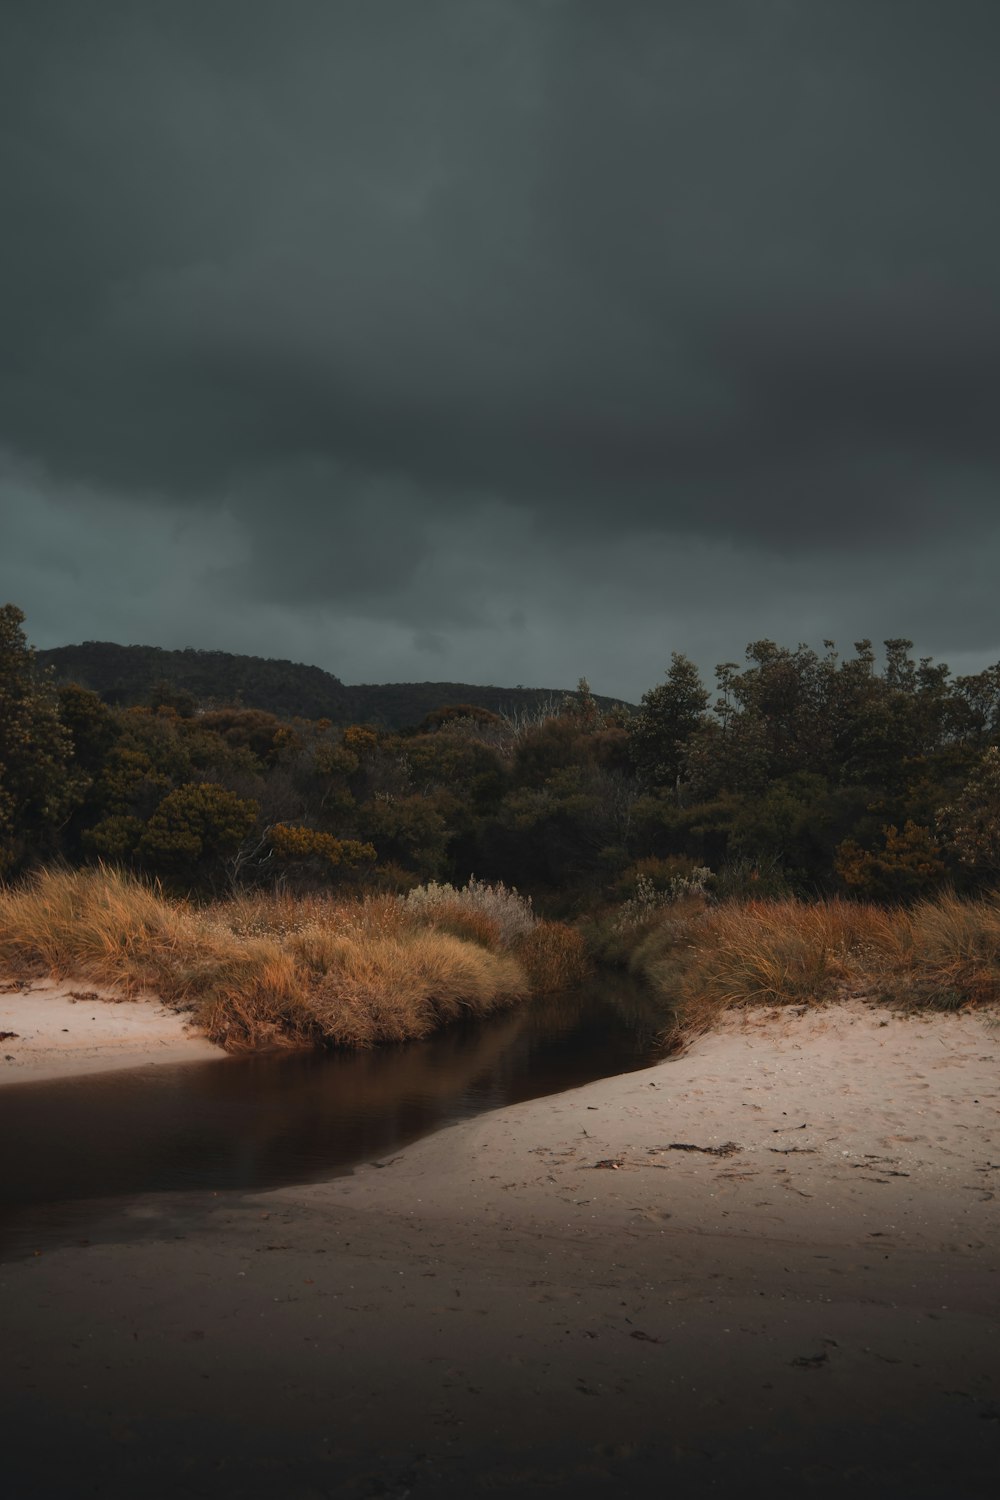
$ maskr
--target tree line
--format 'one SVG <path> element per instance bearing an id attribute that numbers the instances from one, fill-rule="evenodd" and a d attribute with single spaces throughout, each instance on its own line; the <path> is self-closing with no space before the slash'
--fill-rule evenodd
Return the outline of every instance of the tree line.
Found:
<path id="1" fill-rule="evenodd" d="M 199 707 L 246 705 L 286 718 L 328 719 L 339 728 L 360 721 L 391 729 L 412 726 L 442 703 L 468 703 L 500 713 L 538 712 L 557 703 L 563 694 L 546 689 L 518 687 L 509 688 L 442 682 L 348 685 L 322 668 L 284 660 L 197 649 L 172 650 L 156 647 L 90 641 L 37 652 L 38 662 L 53 669 L 57 679 L 90 687 L 109 704 L 146 706 L 155 701 L 174 704 L 180 711 L 193 711 Z M 602 705 L 611 709 L 612 700 L 603 699 Z"/>
<path id="2" fill-rule="evenodd" d="M 596 699 L 585 682 L 561 700 L 503 716 L 473 703 L 444 704 L 406 729 L 278 714 L 247 704 L 203 706 L 190 695 L 154 690 L 143 704 L 115 704 L 75 682 L 55 686 L 27 643 L 20 609 L 0 607 L 0 873 L 10 878 L 40 861 L 111 862 L 160 878 L 175 888 L 215 891 L 244 884 L 343 884 L 398 890 L 431 879 L 463 882 L 470 874 L 520 887 L 561 915 L 694 878 L 726 895 L 842 893 L 882 901 L 906 901 L 948 884 L 970 891 L 993 885 L 1000 866 L 1000 665 L 963 678 L 927 658 L 914 660 L 909 640 L 888 640 L 881 665 L 869 640 L 842 658 L 829 641 L 822 652 L 761 641 L 749 645 L 744 662 L 720 665 L 713 695 L 689 659 L 674 653 L 664 679 L 632 710 Z"/>

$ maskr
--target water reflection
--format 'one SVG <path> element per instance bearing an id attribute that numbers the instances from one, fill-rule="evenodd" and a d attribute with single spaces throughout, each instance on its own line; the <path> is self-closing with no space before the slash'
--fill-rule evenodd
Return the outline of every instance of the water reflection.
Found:
<path id="1" fill-rule="evenodd" d="M 22 1085 L 0 1091 L 0 1137 L 6 1142 L 0 1244 L 16 1229 L 21 1239 L 28 1224 L 53 1218 L 43 1207 L 149 1194 L 258 1189 L 328 1177 L 385 1154 L 452 1121 L 495 1108 L 650 1064 L 664 1054 L 659 1038 L 663 1016 L 633 984 L 603 980 L 577 994 L 543 1000 L 479 1022 L 452 1028 L 427 1041 L 355 1054 L 279 1054 L 115 1073 L 35 1085 Z"/>

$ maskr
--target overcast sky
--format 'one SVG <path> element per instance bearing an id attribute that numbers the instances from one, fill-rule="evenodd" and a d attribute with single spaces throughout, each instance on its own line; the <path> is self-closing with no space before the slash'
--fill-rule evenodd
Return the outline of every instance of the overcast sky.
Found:
<path id="1" fill-rule="evenodd" d="M 991 0 L 212 0 L 0 0 L 0 595 L 25 609 L 30 639 L 45 646 L 90 639 L 227 649 L 318 663 L 350 682 L 440 679 L 565 687 L 585 673 L 600 692 L 637 699 L 680 649 L 710 670 L 765 635 L 789 645 L 910 635 L 919 651 L 970 671 L 1000 658 L 1000 119 L 996 91 L 1000 4 Z"/>

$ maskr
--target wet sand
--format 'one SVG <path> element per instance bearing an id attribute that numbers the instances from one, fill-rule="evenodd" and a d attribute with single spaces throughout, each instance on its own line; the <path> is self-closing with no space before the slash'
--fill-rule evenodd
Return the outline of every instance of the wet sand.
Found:
<path id="1" fill-rule="evenodd" d="M 966 1015 L 907 1020 L 855 1005 L 737 1020 L 678 1060 L 462 1123 L 329 1184 L 219 1200 L 193 1217 L 181 1203 L 147 1198 L 131 1209 L 144 1235 L 45 1253 L 2 1265 L 4 1471 L 16 1495 L 352 1496 L 793 1494 L 940 1497 L 993 1495 L 1000 1466 L 1000 1264 L 996 1192 L 1000 1169 L 1000 1034 L 995 1016 Z"/>

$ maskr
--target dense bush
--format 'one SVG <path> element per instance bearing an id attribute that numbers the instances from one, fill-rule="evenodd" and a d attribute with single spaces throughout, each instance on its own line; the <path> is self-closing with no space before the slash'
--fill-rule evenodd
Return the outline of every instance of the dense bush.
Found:
<path id="1" fill-rule="evenodd" d="M 235 852 L 254 829 L 259 809 L 254 801 L 239 798 L 232 793 L 210 783 L 190 783 L 174 789 L 162 800 L 146 825 L 139 842 L 138 854 L 153 867 L 190 878 L 220 869 L 224 860 Z"/>
<path id="2" fill-rule="evenodd" d="M 46 679 L 36 671 L 34 657 L 22 629 L 24 616 L 13 604 L 0 607 L 0 874 L 14 867 L 30 852 L 53 849 L 55 832 L 76 801 L 86 778 L 73 761 L 73 740 L 69 729 L 60 716 L 57 696 Z"/>
<path id="3" fill-rule="evenodd" d="M 595 697 L 583 679 L 576 692 L 500 716 L 474 695 L 423 708 L 404 732 L 324 715 L 311 720 L 274 713 L 278 663 L 263 671 L 267 702 L 252 703 L 253 672 L 232 681 L 243 702 L 198 699 L 217 666 L 213 653 L 124 654 L 122 672 L 177 666 L 181 676 L 126 707 L 67 682 L 55 697 L 26 645 L 20 612 L 7 605 L 0 618 L 0 868 L 12 874 L 43 858 L 112 859 L 186 889 L 293 881 L 299 889 L 365 879 L 384 891 L 437 882 L 461 889 L 473 869 L 490 885 L 530 892 L 543 916 L 575 917 L 637 897 L 637 871 L 664 893 L 658 872 L 711 871 L 701 882 L 719 900 L 787 893 L 912 902 L 949 885 L 973 895 L 1000 880 L 1000 667 L 953 679 L 946 666 L 912 658 L 907 640 L 887 640 L 881 670 L 870 642 L 859 642 L 851 656 L 753 641 L 743 663 L 719 666 L 714 703 L 690 660 L 675 654 L 662 684 L 648 690 L 633 716 Z M 92 670 L 104 647 L 58 657 Z M 317 693 L 337 680 L 315 678 Z"/>

